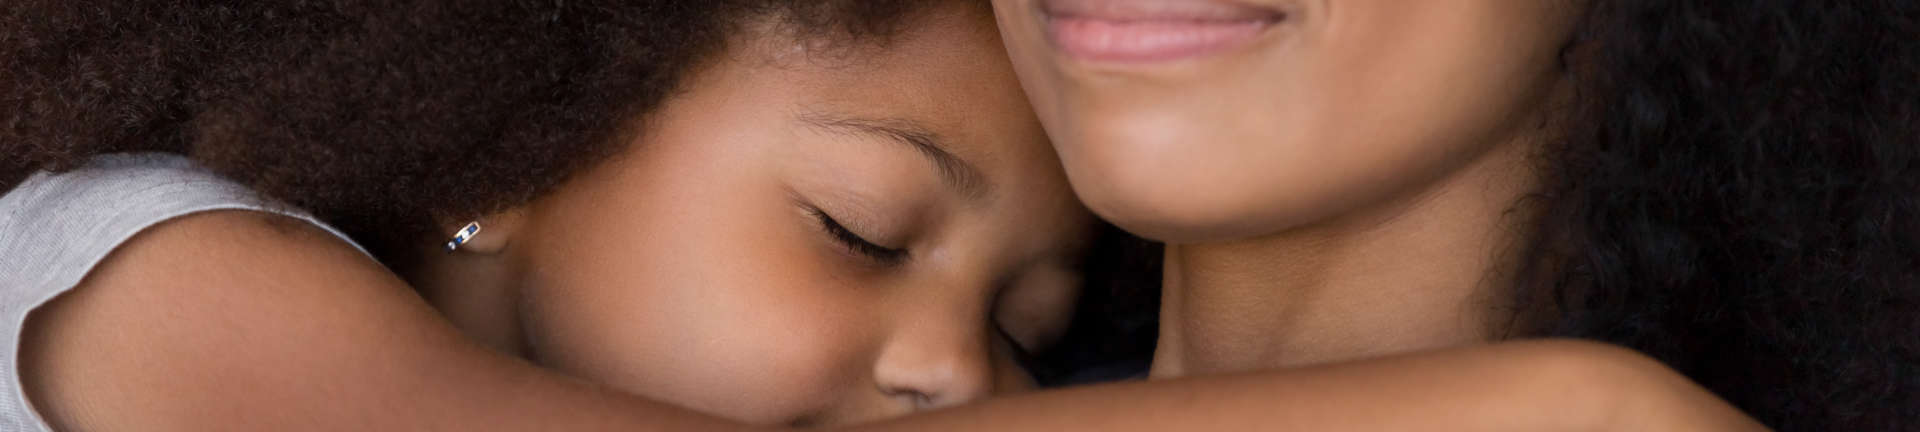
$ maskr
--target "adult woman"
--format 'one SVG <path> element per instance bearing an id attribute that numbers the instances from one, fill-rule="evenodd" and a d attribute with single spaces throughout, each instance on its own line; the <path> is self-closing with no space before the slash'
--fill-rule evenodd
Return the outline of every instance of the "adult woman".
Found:
<path id="1" fill-rule="evenodd" d="M 998 0 L 996 9 L 1018 71 L 1080 194 L 1097 213 L 1134 232 L 1169 242 L 1157 376 L 1204 374 L 1327 362 L 1535 335 L 1578 336 L 1623 344 L 1662 359 L 1772 425 L 1791 430 L 1887 430 L 1920 421 L 1920 308 L 1920 170 L 1920 101 L 1917 9 L 1911 2 L 1743 2 L 1739 4 L 1626 0 L 1405 2 L 1353 0 L 1295 1 Z"/>

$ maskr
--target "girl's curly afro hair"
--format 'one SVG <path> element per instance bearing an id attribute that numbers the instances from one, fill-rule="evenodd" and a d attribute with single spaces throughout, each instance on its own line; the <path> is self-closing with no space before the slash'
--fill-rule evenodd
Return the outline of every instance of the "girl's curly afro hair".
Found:
<path id="1" fill-rule="evenodd" d="M 883 36 L 929 1 L 799 0 L 514 0 L 474 2 L 331 0 L 184 2 L 165 0 L 16 0 L 0 10 L 0 107 L 0 186 L 10 187 L 35 170 L 70 168 L 101 152 L 158 151 L 186 155 L 224 175 L 335 224 L 388 260 L 401 259 L 435 230 L 435 220 L 468 218 L 524 202 L 554 187 L 574 171 L 614 153 L 642 115 L 660 104 L 698 61 L 722 48 L 730 34 L 752 23 L 772 23 L 798 36 L 841 40 Z"/>

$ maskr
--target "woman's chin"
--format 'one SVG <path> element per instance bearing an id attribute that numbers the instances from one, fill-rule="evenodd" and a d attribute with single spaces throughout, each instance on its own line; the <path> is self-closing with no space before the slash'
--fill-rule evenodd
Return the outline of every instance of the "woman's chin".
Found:
<path id="1" fill-rule="evenodd" d="M 1296 218 L 1289 216 L 1300 212 L 1286 210 L 1282 203 L 1262 202 L 1233 190 L 1215 189 L 1209 192 L 1200 187 L 1190 189 L 1169 187 L 1167 183 L 1155 183 L 1150 179 L 1145 182 L 1075 182 L 1076 191 L 1094 213 L 1126 231 L 1151 240 L 1170 243 L 1196 243 L 1229 241 L 1260 236 L 1283 230 Z M 1128 187 L 1129 183 L 1138 184 L 1146 187 Z"/>

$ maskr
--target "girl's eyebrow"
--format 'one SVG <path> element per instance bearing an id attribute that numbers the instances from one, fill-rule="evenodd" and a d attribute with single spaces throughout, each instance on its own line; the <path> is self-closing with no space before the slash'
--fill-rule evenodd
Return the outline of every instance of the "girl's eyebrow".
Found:
<path id="1" fill-rule="evenodd" d="M 796 118 L 802 123 L 817 129 L 834 133 L 859 135 L 908 146 L 927 158 L 947 186 L 970 200 L 981 200 L 991 193 L 992 186 L 974 165 L 945 149 L 946 140 L 918 122 L 899 118 L 863 118 L 824 112 L 810 111 L 798 114 Z"/>

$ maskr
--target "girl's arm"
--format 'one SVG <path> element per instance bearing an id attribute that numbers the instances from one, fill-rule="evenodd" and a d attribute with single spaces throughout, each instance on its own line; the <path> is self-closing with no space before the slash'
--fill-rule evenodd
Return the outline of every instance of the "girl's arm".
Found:
<path id="1" fill-rule="evenodd" d="M 75 289 L 33 313 L 21 359 L 26 388 L 41 415 L 58 430 L 89 431 L 327 430 L 720 430 L 745 428 L 552 373 L 468 341 L 400 279 L 344 242 L 306 223 L 258 212 L 228 211 L 189 215 L 148 229 L 115 251 Z"/>
<path id="2" fill-rule="evenodd" d="M 253 212 L 214 212 L 185 217 L 151 228 L 117 250 L 77 288 L 34 313 L 22 349 L 22 375 L 40 414 L 61 430 L 748 430 L 755 429 L 570 379 L 469 342 L 390 272 L 326 233 L 289 219 Z M 1759 428 L 1736 411 L 1649 359 L 1621 350 L 1577 342 L 1538 342 L 1495 345 L 1295 370 L 1102 386 L 1005 398 L 856 428 L 862 430 L 1089 430 L 1094 431 L 1300 428 L 1304 430 L 1742 430 Z"/>

